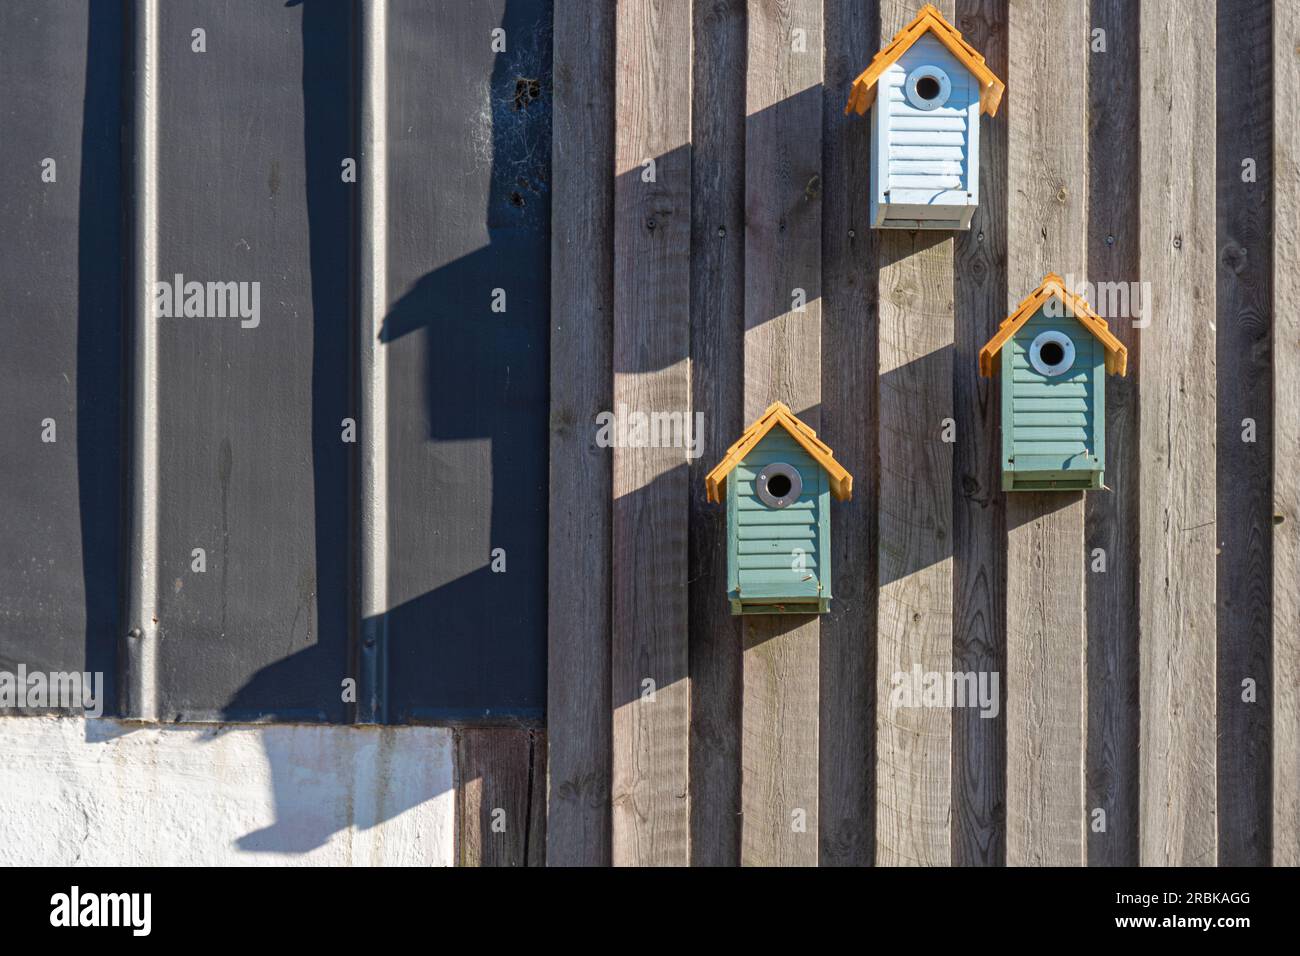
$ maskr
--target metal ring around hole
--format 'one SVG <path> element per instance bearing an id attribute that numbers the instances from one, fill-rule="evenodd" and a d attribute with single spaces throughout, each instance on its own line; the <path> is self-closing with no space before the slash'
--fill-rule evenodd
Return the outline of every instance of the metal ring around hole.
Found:
<path id="1" fill-rule="evenodd" d="M 764 466 L 761 470 L 755 485 L 757 495 L 762 502 L 773 509 L 783 509 L 799 499 L 802 492 L 802 479 L 798 470 L 790 464 L 777 462 Z M 786 495 L 778 498 L 769 489 L 770 480 L 778 475 L 786 477 L 790 483 L 790 488 Z"/>
<path id="2" fill-rule="evenodd" d="M 1029 349 L 1029 361 L 1035 370 L 1045 376 L 1054 377 L 1066 373 L 1073 365 L 1077 354 L 1073 341 L 1063 331 L 1049 330 L 1041 333 L 1033 339 Z M 1063 354 L 1062 360 L 1054 365 L 1046 363 L 1041 356 L 1042 347 L 1050 343 L 1054 343 L 1061 347 Z"/>
<path id="3" fill-rule="evenodd" d="M 928 111 L 937 109 L 947 102 L 951 94 L 952 88 L 950 79 L 944 70 L 936 65 L 928 64 L 916 68 L 907 76 L 904 86 L 904 94 L 911 105 L 918 109 Z M 939 93 L 934 98 L 927 100 L 916 91 L 919 81 L 926 78 L 934 79 L 939 85 Z"/>

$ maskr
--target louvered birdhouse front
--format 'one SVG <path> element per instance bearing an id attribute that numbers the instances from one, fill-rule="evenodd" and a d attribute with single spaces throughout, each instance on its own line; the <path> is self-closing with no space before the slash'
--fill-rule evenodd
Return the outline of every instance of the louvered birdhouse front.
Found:
<path id="1" fill-rule="evenodd" d="M 1049 274 L 1039 288 L 1027 297 L 980 352 L 980 371 L 986 377 L 1001 369 L 1001 406 L 1003 489 L 1008 491 L 1087 490 L 1104 487 L 1106 414 L 1105 379 L 1107 372 L 1125 375 L 1127 350 L 1082 297 L 1068 293 L 1058 275 Z"/>
<path id="2" fill-rule="evenodd" d="M 831 596 L 830 498 L 845 500 L 851 496 L 852 477 L 835 461 L 829 448 L 781 402 L 772 404 L 728 451 L 726 458 L 705 478 L 709 501 L 726 502 L 728 539 L 728 596 L 733 614 L 802 614 L 827 612 Z"/>
<path id="3" fill-rule="evenodd" d="M 873 60 L 866 70 L 855 80 L 845 112 L 863 114 L 871 108 L 870 216 L 873 228 L 967 230 L 979 201 L 979 129 L 981 113 L 996 114 L 1005 86 L 985 64 L 984 59 L 932 5 L 928 4 Z"/>

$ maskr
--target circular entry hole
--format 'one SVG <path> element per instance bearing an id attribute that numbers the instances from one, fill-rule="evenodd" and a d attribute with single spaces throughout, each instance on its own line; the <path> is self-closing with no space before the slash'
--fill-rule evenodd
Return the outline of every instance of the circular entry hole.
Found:
<path id="1" fill-rule="evenodd" d="M 792 487 L 791 479 L 785 474 L 779 473 L 770 477 L 767 484 L 767 487 L 772 496 L 778 499 L 782 499 L 788 496 Z"/>
<path id="2" fill-rule="evenodd" d="M 915 87 L 917 95 L 921 98 L 928 101 L 935 99 L 940 94 L 941 86 L 937 78 L 926 74 L 918 79 Z"/>
<path id="3" fill-rule="evenodd" d="M 1043 343 L 1040 349 L 1040 357 L 1043 363 L 1048 366 L 1056 366 L 1062 363 L 1064 359 L 1064 350 L 1061 344 L 1055 341 L 1048 341 Z"/>
<path id="4" fill-rule="evenodd" d="M 776 462 L 763 467 L 755 483 L 755 492 L 760 501 L 769 508 L 780 510 L 788 507 L 799 499 L 803 486 L 802 479 L 797 469 L 788 463 Z"/>

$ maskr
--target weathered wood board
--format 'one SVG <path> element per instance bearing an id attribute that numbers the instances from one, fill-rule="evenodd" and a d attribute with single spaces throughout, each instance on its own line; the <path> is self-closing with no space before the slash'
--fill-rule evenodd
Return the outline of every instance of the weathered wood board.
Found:
<path id="1" fill-rule="evenodd" d="M 686 865 L 689 861 L 689 716 L 687 573 L 689 496 L 686 448 L 652 446 L 613 448 L 612 660 L 613 754 L 613 863 L 623 864 Z M 690 129 L 691 95 L 691 6 L 688 0 L 635 0 L 618 6 L 616 22 L 613 351 L 615 412 L 690 414 L 689 319 L 691 200 Z"/>
<path id="2" fill-rule="evenodd" d="M 740 622 L 731 613 L 727 597 L 727 509 L 706 500 L 705 477 L 749 423 L 743 420 L 745 167 L 735 159 L 744 155 L 747 22 L 745 0 L 727 0 L 717 3 L 693 3 L 694 46 L 692 103 L 691 358 L 692 408 L 702 426 L 698 456 L 690 464 L 690 630 L 691 724 L 690 777 L 692 865 L 708 866 L 737 865 L 740 858 L 741 804 L 741 720 L 742 642 Z"/>
<path id="3" fill-rule="evenodd" d="M 1267 0 L 1241 0 L 1217 5 L 1217 206 L 1216 371 L 1218 380 L 1233 386 L 1218 388 L 1217 535 L 1218 754 L 1217 763 L 1219 863 L 1226 866 L 1264 865 L 1269 862 L 1270 742 L 1273 713 L 1265 693 L 1249 700 L 1243 682 L 1250 680 L 1262 688 L 1270 685 L 1272 609 L 1271 549 L 1273 533 L 1272 454 L 1273 382 L 1270 358 L 1272 255 L 1272 198 L 1267 184 L 1272 182 L 1272 59 L 1260 54 L 1261 39 L 1269 34 L 1273 4 Z M 1289 113 L 1293 119 L 1300 111 L 1293 100 Z"/>
<path id="4" fill-rule="evenodd" d="M 460 866 L 540 866 L 545 862 L 546 792 L 546 736 L 543 731 L 520 728 L 460 728 L 455 735 L 456 763 L 456 864 Z"/>
<path id="5" fill-rule="evenodd" d="M 954 444 L 953 500 L 954 602 L 953 670 L 962 673 L 1006 675 L 1006 497 L 1001 490 L 999 383 L 978 374 L 978 353 L 1007 315 L 1007 177 L 1008 121 L 1001 111 L 999 117 L 984 120 L 980 134 L 980 202 L 968 232 L 956 233 L 954 249 L 954 417 L 958 439 Z M 1006 754 L 1006 712 L 1001 698 L 996 717 L 978 708 L 959 708 L 953 712 L 952 865 L 999 865 L 1005 858 Z M 964 38 L 980 51 L 997 77 L 1007 78 L 1007 0 L 958 0 L 955 11 Z M 999 698 L 1006 696 L 1005 679 L 999 679 Z"/>
<path id="6" fill-rule="evenodd" d="M 870 159 L 870 124 L 857 115 L 844 115 L 844 102 L 852 81 L 878 48 L 879 18 L 873 4 L 847 0 L 827 0 L 823 5 L 825 43 L 823 104 L 822 301 L 821 394 L 835 398 L 821 403 L 820 436 L 834 451 L 836 459 L 855 479 L 853 499 L 834 503 L 830 514 L 835 592 L 830 611 L 820 622 L 818 820 L 820 833 L 819 864 L 825 866 L 868 866 L 874 858 L 874 760 L 877 488 L 876 461 L 877 356 L 875 242 L 869 223 L 869 193 L 860 187 Z"/>
<path id="7" fill-rule="evenodd" d="M 1105 811 L 1106 829 L 1094 828 L 1089 819 L 1087 857 L 1089 865 L 1136 865 L 1138 861 L 1139 782 L 1138 647 L 1138 478 L 1139 440 L 1137 414 L 1139 367 L 1138 333 L 1131 318 L 1116 318 L 1108 327 L 1129 348 L 1128 375 L 1106 377 L 1106 492 L 1086 495 L 1086 575 L 1088 743 L 1086 809 Z M 1090 29 L 1104 31 L 1105 53 L 1089 47 L 1088 226 L 1088 278 L 1098 290 L 1106 283 L 1107 296 L 1126 294 L 1139 279 L 1139 153 L 1134 131 L 1138 123 L 1138 5 L 1126 0 L 1093 0 Z"/>
<path id="8" fill-rule="evenodd" d="M 772 401 L 782 400 L 812 429 L 820 426 L 821 380 L 821 242 L 822 9 L 819 0 L 767 1 L 749 5 L 746 105 L 744 420 L 755 421 Z M 818 857 L 818 696 L 820 623 L 816 617 L 757 616 L 744 621 L 742 724 L 742 865 L 816 865 Z"/>
<path id="9" fill-rule="evenodd" d="M 611 858 L 611 696 L 610 673 L 611 529 L 611 450 L 595 444 L 597 415 L 612 408 L 613 236 L 613 183 L 614 108 L 607 93 L 614 85 L 614 8 L 559 4 L 554 15 L 555 61 L 553 148 L 553 185 L 552 240 L 550 484 L 568 491 L 551 502 L 549 540 L 547 714 L 549 732 L 547 862 L 552 865 L 607 865 Z"/>
<path id="10" fill-rule="evenodd" d="M 1294 4 L 1278 3 L 1274 4 L 1273 104 L 1274 234 L 1273 304 L 1274 418 L 1273 661 L 1272 861 L 1275 865 L 1300 866 L 1300 467 L 1300 271 L 1295 263 L 1300 244 L 1300 131 L 1295 122 L 1296 103 L 1300 103 L 1300 10 Z"/>
<path id="11" fill-rule="evenodd" d="M 1081 492 L 1015 492 L 1007 495 L 1007 815 L 1007 865 L 1081 865 L 1084 861 L 1084 769 L 1085 757 L 1084 504 Z M 1082 42 L 1060 44 L 1058 36 L 1085 37 L 1087 22 L 1087 0 L 1051 0 L 1011 8 L 1009 16 L 1008 135 L 1009 141 L 1008 180 L 1015 185 L 1008 193 L 1008 313 L 1051 272 L 1081 282 L 1086 264 L 1085 238 L 1087 190 L 1086 139 L 1078 133 L 1087 120 L 1086 47 Z M 1051 99 L 1051 110 L 1022 107 Z"/>
<path id="12" fill-rule="evenodd" d="M 1213 865 L 1217 859 L 1216 742 L 1216 434 L 1209 424 L 1216 420 L 1215 157 L 1193 119 L 1215 101 L 1215 8 L 1211 0 L 1185 0 L 1175 5 L 1143 4 L 1140 25 L 1141 266 L 1143 281 L 1150 282 L 1149 325 L 1141 331 L 1140 422 L 1141 807 L 1140 858 L 1143 865 Z"/>
<path id="13" fill-rule="evenodd" d="M 894 688 L 913 668 L 946 674 L 952 670 L 953 582 L 952 539 L 952 444 L 944 439 L 945 421 L 952 419 L 954 399 L 953 239 L 948 233 L 888 231 L 879 236 L 878 270 L 879 333 L 878 442 L 879 461 L 876 785 L 876 861 L 878 865 L 947 865 L 951 857 L 952 716 L 946 708 L 893 707 Z M 883 44 L 916 15 L 909 2 L 882 0 L 880 12 L 880 37 Z M 952 1 L 936 4 L 945 17 L 953 16 Z"/>

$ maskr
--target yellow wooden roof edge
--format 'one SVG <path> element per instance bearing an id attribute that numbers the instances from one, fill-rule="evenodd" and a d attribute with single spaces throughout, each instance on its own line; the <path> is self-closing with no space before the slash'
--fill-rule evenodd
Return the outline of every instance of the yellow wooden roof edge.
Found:
<path id="1" fill-rule="evenodd" d="M 868 66 L 853 82 L 845 113 L 855 112 L 862 116 L 874 101 L 876 81 L 895 62 L 927 31 L 932 32 L 949 50 L 980 82 L 980 112 L 995 116 L 1005 91 L 1005 85 L 987 65 L 984 59 L 943 16 L 937 8 L 927 2 L 913 20 L 908 24 L 876 55 Z"/>
<path id="2" fill-rule="evenodd" d="M 1049 273 L 1038 288 L 1023 300 L 1012 314 L 1000 324 L 998 331 L 989 342 L 984 345 L 979 354 L 980 374 L 990 378 L 995 372 L 994 359 L 1002 347 L 1049 298 L 1054 296 L 1061 300 L 1078 320 L 1102 343 L 1106 350 L 1106 368 L 1108 373 L 1124 376 L 1127 370 L 1127 348 L 1109 329 L 1107 322 L 1096 313 L 1085 299 L 1066 290 L 1061 277 L 1054 273 Z"/>
<path id="3" fill-rule="evenodd" d="M 849 500 L 852 492 L 852 476 L 835 460 L 831 449 L 817 437 L 815 431 L 798 419 L 784 403 L 779 401 L 771 404 L 758 419 L 747 428 L 739 440 L 730 447 L 720 463 L 706 477 L 706 494 L 709 501 L 721 504 L 723 482 L 740 461 L 779 423 L 827 473 L 831 481 L 831 491 L 838 500 Z"/>

